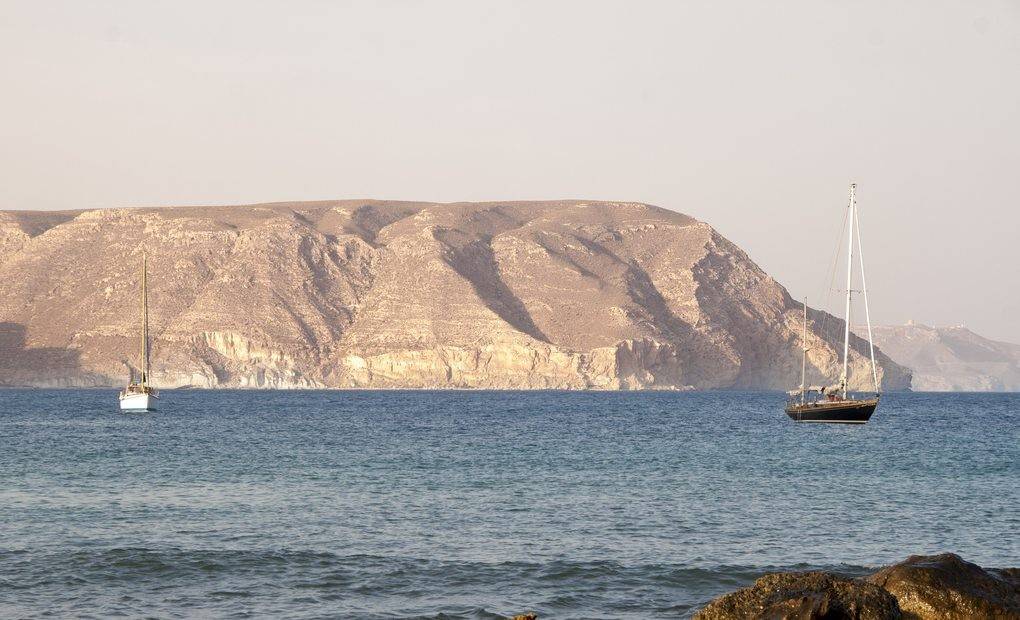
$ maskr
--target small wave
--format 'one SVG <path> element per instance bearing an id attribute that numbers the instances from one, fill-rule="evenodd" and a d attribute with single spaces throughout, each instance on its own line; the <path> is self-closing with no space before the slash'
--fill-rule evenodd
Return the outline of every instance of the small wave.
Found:
<path id="1" fill-rule="evenodd" d="M 527 609 L 559 617 L 572 611 L 600 609 L 604 614 L 620 617 L 643 617 L 653 610 L 664 616 L 685 614 L 718 594 L 750 583 L 764 573 L 785 570 L 823 569 L 848 574 L 864 574 L 869 568 L 852 566 L 743 566 L 693 567 L 671 564 L 625 565 L 614 561 L 476 562 L 278 549 L 252 550 L 205 550 L 133 548 L 112 548 L 54 552 L 24 550 L 0 552 L 0 590 L 24 606 L 16 609 L 61 614 L 70 610 L 57 594 L 97 597 L 110 613 L 166 615 L 185 608 L 217 612 L 243 605 L 257 615 L 316 610 L 370 617 L 499 618 L 504 614 Z"/>

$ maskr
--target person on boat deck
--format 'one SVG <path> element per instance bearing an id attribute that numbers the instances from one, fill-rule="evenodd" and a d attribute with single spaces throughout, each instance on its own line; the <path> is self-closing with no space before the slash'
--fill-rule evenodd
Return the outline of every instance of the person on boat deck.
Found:
<path id="1" fill-rule="evenodd" d="M 836 400 L 836 395 L 831 393 L 826 393 L 827 388 L 823 386 L 820 390 L 821 395 L 825 397 L 830 402 Z"/>

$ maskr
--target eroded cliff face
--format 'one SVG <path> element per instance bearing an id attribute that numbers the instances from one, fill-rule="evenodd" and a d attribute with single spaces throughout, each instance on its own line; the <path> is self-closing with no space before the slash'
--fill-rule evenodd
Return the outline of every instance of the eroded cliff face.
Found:
<path id="1" fill-rule="evenodd" d="M 370 387 L 631 389 L 788 388 L 800 382 L 800 310 L 784 288 L 706 224 L 680 214 L 644 204 L 575 201 L 441 204 L 365 201 L 340 201 L 226 207 L 98 210 L 51 213 L 0 212 L 0 385 L 122 385 L 138 355 L 138 270 L 143 245 L 149 256 L 153 380 L 161 386 L 305 388 L 316 387 Z M 838 375 L 842 322 L 812 310 L 809 325 L 811 375 L 815 382 Z M 879 354 L 881 380 L 886 389 L 909 387 L 909 372 Z M 871 383 L 864 341 L 853 342 L 851 382 L 863 388 Z"/>

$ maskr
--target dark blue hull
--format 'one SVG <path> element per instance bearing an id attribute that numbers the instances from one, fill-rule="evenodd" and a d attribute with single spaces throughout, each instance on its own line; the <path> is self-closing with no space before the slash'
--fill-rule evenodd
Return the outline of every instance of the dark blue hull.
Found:
<path id="1" fill-rule="evenodd" d="M 878 398 L 873 399 L 853 400 L 823 401 L 803 404 L 797 403 L 788 404 L 785 410 L 788 416 L 792 419 L 799 422 L 857 424 L 864 424 L 870 419 L 878 404 Z"/>

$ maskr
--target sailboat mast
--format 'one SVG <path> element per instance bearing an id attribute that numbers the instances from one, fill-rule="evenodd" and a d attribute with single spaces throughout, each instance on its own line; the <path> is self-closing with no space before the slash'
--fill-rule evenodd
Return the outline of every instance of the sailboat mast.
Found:
<path id="1" fill-rule="evenodd" d="M 142 322 L 141 357 L 142 374 L 141 379 L 141 383 L 144 387 L 147 381 L 149 370 L 148 339 L 148 323 L 147 300 L 147 259 L 146 254 L 143 249 L 142 279 L 141 277 L 141 296 L 142 306 L 141 310 Z"/>
<path id="2" fill-rule="evenodd" d="M 803 317 L 804 321 L 803 325 L 802 348 L 802 370 L 801 393 L 801 403 L 805 404 L 806 380 L 806 355 L 808 351 L 807 340 L 807 316 L 806 297 L 803 302 Z"/>
<path id="3" fill-rule="evenodd" d="M 850 183 L 849 196 L 850 221 L 848 241 L 847 274 L 845 311 L 845 330 L 844 339 L 843 370 L 841 380 L 841 384 L 843 391 L 843 397 L 847 398 L 848 386 L 848 364 L 851 315 L 852 283 L 853 254 L 854 242 L 854 223 L 856 216 L 855 183 Z"/>
<path id="4" fill-rule="evenodd" d="M 862 282 L 862 290 L 864 302 L 869 346 L 874 386 L 875 391 L 879 392 L 879 385 L 877 377 L 877 365 L 876 365 L 869 305 L 863 256 L 859 219 L 855 210 L 854 226 L 856 227 L 858 256 Z"/>

